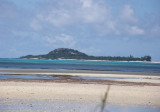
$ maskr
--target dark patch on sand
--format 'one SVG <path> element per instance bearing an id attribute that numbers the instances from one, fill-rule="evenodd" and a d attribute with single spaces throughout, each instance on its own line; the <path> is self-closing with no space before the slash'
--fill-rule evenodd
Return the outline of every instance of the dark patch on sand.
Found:
<path id="1" fill-rule="evenodd" d="M 64 77 L 66 78 L 58 79 L 0 79 L 0 82 L 14 81 L 15 82 L 36 82 L 43 83 L 47 82 L 54 83 L 68 83 L 83 84 L 95 84 L 110 85 L 115 85 L 130 86 L 160 86 L 160 84 L 158 83 L 142 82 L 134 82 L 120 81 L 104 80 L 94 80 L 78 79 L 73 79 L 69 77 Z"/>

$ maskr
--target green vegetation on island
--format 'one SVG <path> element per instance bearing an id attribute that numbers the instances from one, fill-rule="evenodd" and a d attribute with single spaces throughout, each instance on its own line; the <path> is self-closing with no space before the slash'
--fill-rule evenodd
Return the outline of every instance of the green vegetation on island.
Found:
<path id="1" fill-rule="evenodd" d="M 127 57 L 116 56 L 112 57 L 114 56 L 90 56 L 84 53 L 80 52 L 77 50 L 65 48 L 59 48 L 57 49 L 56 49 L 52 51 L 47 54 L 43 55 L 30 55 L 19 57 L 21 58 L 25 58 L 29 59 L 33 58 L 42 59 L 71 59 L 86 60 L 102 60 L 117 61 L 151 61 L 151 56 L 146 56 L 142 57 L 138 58 L 140 57 L 135 57 L 131 55 Z"/>

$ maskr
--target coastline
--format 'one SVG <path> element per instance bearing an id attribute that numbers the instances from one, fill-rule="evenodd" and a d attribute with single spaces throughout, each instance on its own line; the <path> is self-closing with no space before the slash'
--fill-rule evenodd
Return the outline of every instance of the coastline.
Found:
<path id="1" fill-rule="evenodd" d="M 120 74 L 135 75 L 147 75 L 160 76 L 160 73 L 158 72 L 136 72 L 120 71 L 112 71 L 96 70 L 69 70 L 61 69 L 63 70 L 59 69 L 29 69 L 13 68 L 0 68 L 0 73 L 4 72 L 5 74 L 5 72 L 14 73 L 12 72 L 19 73 L 34 73 L 32 74 L 37 73 L 47 73 L 45 74 L 50 73 L 82 73 L 86 74 L 84 73 L 97 74 Z"/>
<path id="2" fill-rule="evenodd" d="M 96 60 L 82 59 L 59 59 L 61 58 L 57 59 L 47 59 L 43 58 L 45 59 L 37 58 L 0 58 L 1 59 L 26 59 L 39 60 L 69 60 L 73 61 L 71 60 L 75 61 L 73 60 L 82 61 L 100 61 L 113 62 L 131 62 L 144 63 L 160 63 L 160 62 L 150 61 L 122 61 L 108 60 Z"/>
<path id="3" fill-rule="evenodd" d="M 109 84 L 110 86 L 109 94 L 106 105 L 115 105 L 129 107 L 127 106 L 135 107 L 139 107 L 160 108 L 160 73 L 155 73 L 133 72 L 107 71 L 99 71 L 77 70 L 61 70 L 39 69 L 0 69 L 0 74 L 8 74 L 13 75 L 15 74 L 20 75 L 24 74 L 29 75 L 46 75 L 69 76 L 67 75 L 76 76 L 99 77 L 120 77 L 123 79 L 117 80 L 91 80 L 73 79 L 69 78 L 65 79 L 52 79 L 48 80 L 38 79 L 40 80 L 32 79 L 0 79 L 0 101 L 1 99 L 0 107 L 7 105 L 12 110 L 14 105 L 9 103 L 12 102 L 19 108 L 22 107 L 21 111 L 25 111 L 27 109 L 31 109 L 31 111 L 37 111 L 33 108 L 39 108 L 43 105 L 47 103 L 47 105 L 51 105 L 51 107 L 46 107 L 46 109 L 52 108 L 56 106 L 59 110 L 60 106 L 63 109 L 60 111 L 74 112 L 73 108 L 77 111 L 84 112 L 82 105 L 86 105 L 89 107 L 85 107 L 86 112 L 90 112 L 90 109 L 96 107 L 97 104 L 99 106 Z M 71 107 L 69 111 L 64 109 L 68 107 L 67 105 L 72 106 L 76 104 L 79 105 L 76 107 Z M 30 107 L 25 108 L 27 103 Z M 125 77 L 129 77 L 132 79 L 125 79 Z M 53 102 L 60 102 L 58 104 Z M 90 105 L 94 105 L 93 107 L 89 106 Z M 39 105 L 38 102 L 42 102 Z M 8 108 L 2 108 L 5 110 Z"/>
<path id="4" fill-rule="evenodd" d="M 160 73 L 150 72 L 133 72 L 117 71 L 103 71 L 87 70 L 62 70 L 46 69 L 12 69 L 4 68 L 0 68 L 0 74 L 14 74 L 12 75 L 16 74 L 37 75 L 64 75 L 79 76 L 98 77 L 124 77 L 139 78 L 156 79 L 160 79 Z"/>

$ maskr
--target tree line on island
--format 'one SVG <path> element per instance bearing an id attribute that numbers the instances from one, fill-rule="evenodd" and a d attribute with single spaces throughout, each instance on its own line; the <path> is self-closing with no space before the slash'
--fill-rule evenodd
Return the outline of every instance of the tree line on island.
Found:
<path id="1" fill-rule="evenodd" d="M 151 56 L 137 57 L 135 57 L 131 55 L 127 57 L 115 56 L 90 56 L 84 53 L 80 52 L 77 50 L 65 48 L 59 48 L 57 49 L 56 49 L 52 51 L 47 54 L 41 55 L 30 55 L 19 57 L 21 58 L 34 59 L 32 58 L 37 59 L 71 59 L 86 60 L 102 60 L 117 61 L 151 61 Z"/>

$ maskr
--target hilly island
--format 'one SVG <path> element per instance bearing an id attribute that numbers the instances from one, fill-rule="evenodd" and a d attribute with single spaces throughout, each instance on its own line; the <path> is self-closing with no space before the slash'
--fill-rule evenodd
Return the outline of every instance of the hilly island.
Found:
<path id="1" fill-rule="evenodd" d="M 21 58 L 34 59 L 32 58 L 39 59 L 70 59 L 85 60 L 101 60 L 116 61 L 151 61 L 151 56 L 135 57 L 131 55 L 127 57 L 117 56 L 90 56 L 77 50 L 66 48 L 59 48 L 57 49 L 56 49 L 52 51 L 51 50 L 48 54 L 38 55 L 30 55 L 19 57 Z"/>

